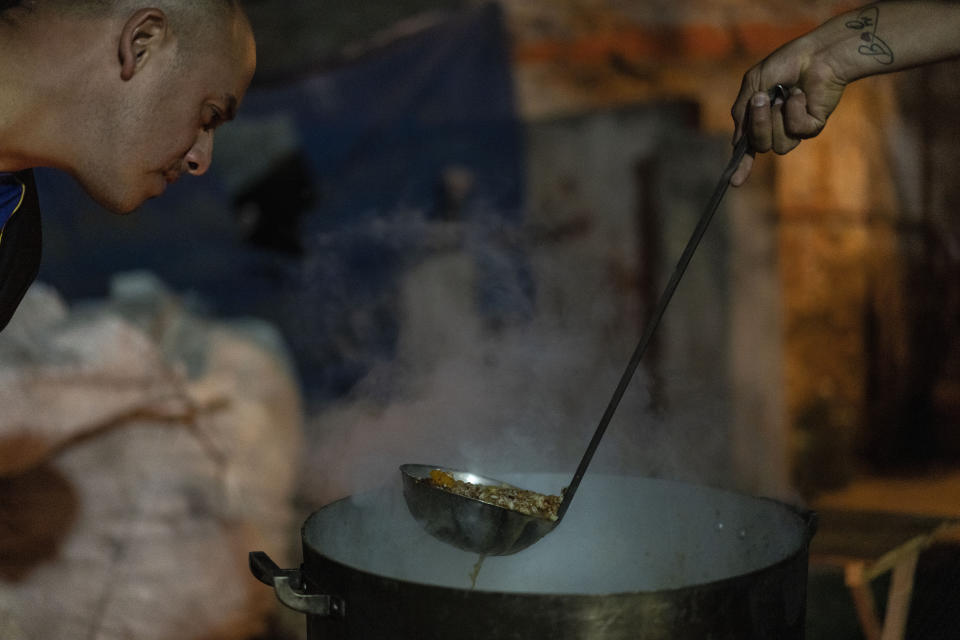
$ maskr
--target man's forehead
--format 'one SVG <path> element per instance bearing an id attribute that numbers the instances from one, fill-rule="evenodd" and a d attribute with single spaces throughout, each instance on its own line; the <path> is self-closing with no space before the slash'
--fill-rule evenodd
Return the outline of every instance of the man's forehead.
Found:
<path id="1" fill-rule="evenodd" d="M 192 57 L 193 77 L 204 86 L 208 94 L 207 99 L 217 100 L 221 104 L 222 116 L 228 120 L 233 118 L 252 80 L 256 64 L 256 46 L 252 31 L 242 14 L 238 14 L 237 22 L 244 27 L 233 31 L 231 39 L 218 43 Z"/>
<path id="2" fill-rule="evenodd" d="M 211 97 L 220 100 L 227 111 L 224 115 L 234 115 L 248 88 L 254 74 L 256 61 L 254 45 L 250 41 L 250 47 L 243 51 L 228 51 L 212 52 L 200 58 L 196 66 L 197 78 L 203 78 Z"/>
<path id="3" fill-rule="evenodd" d="M 240 27 L 241 35 L 236 44 L 240 47 L 235 52 L 235 59 L 238 64 L 243 76 L 242 83 L 242 88 L 235 92 L 231 92 L 226 96 L 227 102 L 232 112 L 236 111 L 239 101 L 245 93 L 255 73 L 257 57 L 256 44 L 253 32 L 250 24 L 243 12 L 238 12 L 236 17 L 242 26 Z"/>

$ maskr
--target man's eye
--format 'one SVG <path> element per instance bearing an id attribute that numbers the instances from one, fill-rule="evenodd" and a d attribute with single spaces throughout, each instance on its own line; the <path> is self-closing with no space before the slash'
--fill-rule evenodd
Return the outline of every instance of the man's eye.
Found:
<path id="1" fill-rule="evenodd" d="M 215 129 L 223 122 L 223 118 L 219 111 L 211 108 L 211 114 L 203 126 L 203 129 L 206 133 Z"/>

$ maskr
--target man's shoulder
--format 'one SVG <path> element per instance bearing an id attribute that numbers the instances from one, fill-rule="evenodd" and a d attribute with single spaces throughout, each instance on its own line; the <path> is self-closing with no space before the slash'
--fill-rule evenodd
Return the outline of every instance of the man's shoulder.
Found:
<path id="1" fill-rule="evenodd" d="M 38 274 L 41 259 L 42 239 L 41 223 L 38 199 L 32 169 L 14 174 L 8 174 L 6 184 L 14 186 L 9 194 L 12 200 L 6 204 L 11 208 L 11 213 L 0 231 L 0 331 L 8 323 L 26 291 Z"/>

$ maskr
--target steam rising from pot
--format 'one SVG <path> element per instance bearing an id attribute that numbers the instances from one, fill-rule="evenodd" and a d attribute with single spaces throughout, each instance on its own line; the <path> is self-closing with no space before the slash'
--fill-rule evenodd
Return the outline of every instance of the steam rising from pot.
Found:
<path id="1" fill-rule="evenodd" d="M 538 286 L 538 312 L 530 322 L 488 331 L 474 309 L 473 263 L 468 255 L 452 253 L 430 259 L 407 273 L 401 296 L 402 324 L 396 360 L 374 368 L 349 399 L 311 419 L 308 425 L 313 444 L 306 453 L 305 497 L 317 505 L 396 480 L 396 468 L 403 462 L 441 463 L 495 477 L 516 472 L 572 472 L 636 340 L 637 323 L 634 297 L 612 289 L 607 273 L 587 261 L 573 266 L 564 255 L 543 251 L 534 253 Z M 650 410 L 649 380 L 641 367 L 633 381 L 591 467 L 591 472 L 653 476 L 722 485 L 727 472 L 723 402 L 714 391 L 700 388 L 701 380 L 668 376 L 677 396 L 691 399 L 660 416 Z M 561 487 L 543 488 L 556 494 Z"/>

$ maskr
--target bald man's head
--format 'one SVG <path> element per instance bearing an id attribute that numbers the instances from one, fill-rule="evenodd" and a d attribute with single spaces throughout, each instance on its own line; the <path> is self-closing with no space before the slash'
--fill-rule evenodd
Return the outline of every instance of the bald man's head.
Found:
<path id="1" fill-rule="evenodd" d="M 15 7 L 31 10 L 43 7 L 52 7 L 61 12 L 77 15 L 102 15 L 115 11 L 130 11 L 146 6 L 154 7 L 173 12 L 184 10 L 195 10 L 200 13 L 207 13 L 227 10 L 234 11 L 240 8 L 239 0 L 158 0 L 151 2 L 145 2 L 141 0 L 0 0 L 0 11 Z"/>
<path id="2" fill-rule="evenodd" d="M 143 0 L 0 0 L 0 8 L 10 5 L 18 5 L 31 8 L 41 5 L 55 6 L 58 10 L 77 14 L 100 15 L 114 11 L 127 11 L 134 10 L 147 6 L 158 8 L 167 11 L 194 10 L 200 13 L 205 13 L 228 10 L 234 11 L 240 8 L 239 0 L 155 0 L 147 2 Z"/>
<path id="3" fill-rule="evenodd" d="M 0 47 L 8 45 L 0 59 L 0 71 L 7 73 L 11 85 L 22 79 L 24 91 L 17 92 L 23 105 L 10 101 L 19 118 L 31 126 L 31 137 L 20 134 L 29 166 L 52 166 L 71 173 L 98 202 L 117 212 L 131 211 L 147 198 L 157 196 L 182 174 L 201 175 L 211 165 L 214 133 L 219 125 L 232 119 L 250 83 L 256 64 L 256 48 L 251 27 L 237 0 L 22 0 L 14 6 L 7 0 L 0 0 Z M 28 114 L 43 109 L 43 119 L 30 119 Z"/>
<path id="4" fill-rule="evenodd" d="M 14 7 L 29 11 L 52 9 L 64 16 L 75 16 L 79 18 L 101 18 L 113 15 L 129 16 L 141 8 L 149 7 L 159 9 L 165 13 L 173 32 L 178 36 L 180 53 L 186 56 L 196 53 L 203 53 L 223 45 L 223 30 L 217 27 L 233 24 L 239 14 L 245 19 L 239 0 L 0 0 L 0 12 Z"/>

